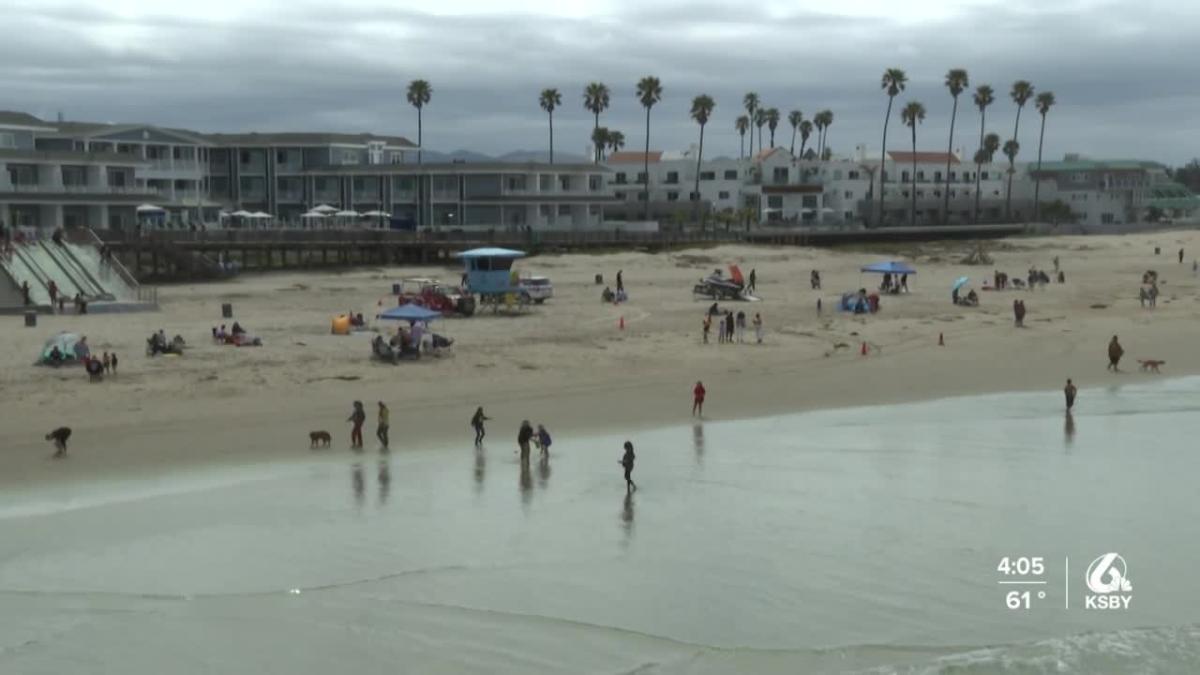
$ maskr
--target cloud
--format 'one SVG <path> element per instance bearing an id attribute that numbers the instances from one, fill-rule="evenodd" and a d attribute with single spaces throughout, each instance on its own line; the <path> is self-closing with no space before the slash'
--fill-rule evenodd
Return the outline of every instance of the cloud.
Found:
<path id="1" fill-rule="evenodd" d="M 911 82 L 898 101 L 923 100 L 930 113 L 917 135 L 921 147 L 945 147 L 951 101 L 941 82 L 948 67 L 968 68 L 974 84 L 991 82 L 1000 98 L 988 112 L 988 129 L 1009 138 L 1016 110 L 1006 96 L 1010 82 L 1023 78 L 1056 93 L 1059 103 L 1047 120 L 1046 155 L 1078 150 L 1096 156 L 1133 156 L 1179 163 L 1198 153 L 1179 141 L 1198 131 L 1194 113 L 1200 101 L 1193 67 L 1200 54 L 1194 35 L 1200 26 L 1200 9 L 1189 3 L 1147 0 L 1134 4 L 1089 0 L 1048 3 L 1031 0 L 920 0 L 899 5 L 881 0 L 845 0 L 818 11 L 772 0 L 760 3 L 609 0 L 585 3 L 521 0 L 498 5 L 484 0 L 458 0 L 452 3 L 399 3 L 374 0 L 268 2 L 217 0 L 194 4 L 118 1 L 12 0 L 0 54 L 5 105 L 52 117 L 60 109 L 71 119 L 142 121 L 212 131 L 328 129 L 415 135 L 415 113 L 403 98 L 407 81 L 419 77 L 432 81 L 435 95 L 425 114 L 426 145 L 443 150 L 465 147 L 493 153 L 545 145 L 545 116 L 535 100 L 542 87 L 557 86 L 565 99 L 555 118 L 556 148 L 582 153 L 593 119 L 580 105 L 583 85 L 603 80 L 614 94 L 601 123 L 624 131 L 630 148 L 644 144 L 645 116 L 633 94 L 637 78 L 652 73 L 663 81 L 665 98 L 651 113 L 651 146 L 676 149 L 694 141 L 698 132 L 687 116 L 691 96 L 708 92 L 718 103 L 706 135 L 706 150 L 714 154 L 737 154 L 738 138 L 732 127 L 744 92 L 754 89 L 767 105 L 812 114 L 827 107 L 836 114 L 828 143 L 842 153 L 861 143 L 877 152 L 886 101 L 878 86 L 884 67 L 905 67 Z M 965 95 L 960 102 L 955 146 L 969 148 L 978 141 L 978 115 Z M 1022 115 L 1023 158 L 1036 151 L 1037 116 L 1030 106 Z M 896 121 L 888 138 L 894 148 L 910 140 Z M 776 142 L 787 142 L 791 130 L 779 129 Z"/>

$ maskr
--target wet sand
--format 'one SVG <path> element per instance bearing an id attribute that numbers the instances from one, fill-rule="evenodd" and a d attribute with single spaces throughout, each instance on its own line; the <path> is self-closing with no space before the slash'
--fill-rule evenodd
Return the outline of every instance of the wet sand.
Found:
<path id="1" fill-rule="evenodd" d="M 451 356 L 391 367 L 369 361 L 368 335 L 330 336 L 330 316 L 351 309 L 372 316 L 398 277 L 459 275 L 450 268 L 394 268 L 335 273 L 251 275 L 224 283 L 163 287 L 161 313 L 43 317 L 37 329 L 24 328 L 17 316 L 0 323 L 5 349 L 0 355 L 0 488 L 159 474 L 211 464 L 277 461 L 307 454 L 309 430 L 332 431 L 335 451 L 347 449 L 349 401 L 387 400 L 392 410 L 393 437 L 399 449 L 471 436 L 468 421 L 476 405 L 486 406 L 493 438 L 513 439 L 521 418 L 546 423 L 557 434 L 646 429 L 689 420 L 691 385 L 702 378 L 709 391 L 706 413 L 715 420 L 996 391 L 1058 391 L 1068 376 L 1084 387 L 1120 386 L 1157 377 L 1134 372 L 1136 358 L 1166 359 L 1165 376 L 1200 372 L 1192 353 L 1200 338 L 1199 280 L 1173 257 L 1177 248 L 1200 252 L 1200 236 L 1187 231 L 1116 237 L 1018 239 L 986 245 L 996 264 L 972 267 L 958 263 L 974 246 L 963 243 L 888 246 L 866 251 L 727 247 L 662 254 L 548 255 L 521 262 L 521 269 L 551 276 L 557 296 L 521 317 L 483 315 L 439 322 L 436 328 L 458 340 Z M 767 328 L 764 345 L 700 345 L 700 322 L 709 302 L 692 298 L 691 287 L 700 276 L 731 263 L 758 270 L 760 303 L 730 304 L 733 309 L 762 313 Z M 54 371 L 30 367 L 41 341 L 59 329 L 87 334 L 94 350 L 113 349 L 122 356 L 120 376 L 91 386 L 80 371 Z M 879 282 L 857 271 L 864 262 L 903 258 L 918 266 L 909 295 L 884 298 L 883 313 L 858 318 L 831 310 L 839 293 Z M 1036 292 L 981 292 L 983 306 L 969 310 L 949 304 L 949 285 L 962 274 L 979 282 L 997 268 L 1019 277 L 1032 265 L 1049 271 L 1057 254 L 1068 280 Z M 233 302 L 236 318 L 266 341 L 266 347 L 241 349 L 212 345 L 208 337 L 224 302 Z M 143 356 L 145 336 L 160 327 L 193 345 L 186 357 L 149 359 Z M 49 462 L 44 433 L 64 422 L 75 428 L 71 462 Z M 619 307 L 601 304 L 594 273 L 611 279 L 623 268 L 632 301 Z M 1155 311 L 1138 307 L 1138 279 L 1147 268 L 1160 271 L 1163 295 Z M 1104 372 L 1106 339 L 1115 333 L 1126 346 L 1126 374 Z M 1029 310 L 1024 330 L 1012 326 L 1011 302 L 1024 298 Z M 815 267 L 824 275 L 824 290 L 810 290 L 807 273 Z"/>
<path id="2" fill-rule="evenodd" d="M 0 672 L 58 673 L 88 662 L 95 672 L 137 673 L 266 671 L 313 673 L 352 668 L 359 672 L 508 673 L 607 672 L 696 673 L 1188 672 L 1200 659 L 1200 584 L 1191 567 L 1200 550 L 1189 533 L 1200 516 L 1192 439 L 1200 432 L 1200 377 L 1081 391 L 1080 410 L 1067 423 L 1057 393 L 1001 394 L 748 420 L 675 425 L 636 433 L 638 490 L 627 496 L 617 461 L 624 435 L 557 435 L 551 460 L 522 471 L 509 439 L 496 439 L 478 452 L 468 442 L 420 444 L 389 454 L 318 453 L 284 461 L 180 470 L 167 475 L 31 487 L 0 493 Z M 1110 550 L 1125 556 L 1133 586 L 1130 610 L 1110 612 L 1082 609 L 1086 563 Z M 1003 556 L 1044 556 L 1047 597 L 1025 612 L 1006 609 L 997 564 Z"/>

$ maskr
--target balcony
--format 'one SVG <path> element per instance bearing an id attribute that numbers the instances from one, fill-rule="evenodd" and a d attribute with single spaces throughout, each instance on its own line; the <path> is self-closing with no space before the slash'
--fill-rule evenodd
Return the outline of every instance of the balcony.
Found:
<path id="1" fill-rule="evenodd" d="M 20 184 L 12 185 L 5 182 L 0 184 L 0 192 L 6 193 L 25 194 L 87 194 L 104 195 L 108 194 L 117 195 L 153 195 L 162 193 L 158 190 L 149 187 L 97 185 L 58 185 L 36 184 Z"/>

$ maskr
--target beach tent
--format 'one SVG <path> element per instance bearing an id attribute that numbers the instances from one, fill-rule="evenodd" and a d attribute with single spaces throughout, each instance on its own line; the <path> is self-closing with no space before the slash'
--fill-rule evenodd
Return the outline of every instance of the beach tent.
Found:
<path id="1" fill-rule="evenodd" d="M 397 307 L 392 308 L 378 315 L 378 319 L 408 321 L 410 324 L 419 321 L 429 321 L 442 317 L 441 313 L 426 308 L 412 303 L 408 303 Z"/>
<path id="2" fill-rule="evenodd" d="M 74 347 L 80 338 L 78 334 L 65 332 L 61 332 L 46 340 L 34 365 L 43 365 L 48 364 L 50 355 L 56 346 L 63 355 L 63 363 L 68 364 L 76 363 L 76 357 Z"/>
<path id="3" fill-rule="evenodd" d="M 909 274 L 914 275 L 918 272 L 906 263 L 895 261 L 889 261 L 870 264 L 862 267 L 860 271 L 866 273 L 873 273 L 899 275 Z"/>

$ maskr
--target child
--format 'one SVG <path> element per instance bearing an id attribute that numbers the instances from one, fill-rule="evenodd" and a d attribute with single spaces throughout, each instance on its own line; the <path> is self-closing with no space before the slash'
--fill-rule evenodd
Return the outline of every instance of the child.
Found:
<path id="1" fill-rule="evenodd" d="M 68 427 L 60 427 L 45 435 L 45 440 L 53 440 L 56 448 L 56 451 L 53 457 L 58 458 L 65 457 L 67 450 L 67 441 L 73 431 Z"/>
<path id="2" fill-rule="evenodd" d="M 552 440 L 550 435 L 543 425 L 539 424 L 537 428 L 536 441 L 541 451 L 541 455 L 544 457 L 548 457 L 550 447 Z"/>
<path id="3" fill-rule="evenodd" d="M 619 463 L 624 467 L 624 474 L 627 486 L 627 493 L 636 489 L 636 485 L 632 480 L 631 476 L 634 468 L 635 458 L 634 448 L 632 442 L 626 441 L 624 444 L 624 453 L 622 458 Z"/>
<path id="4" fill-rule="evenodd" d="M 102 367 L 105 374 L 109 374 L 111 367 L 111 358 L 108 352 L 104 350 L 102 358 Z"/>

